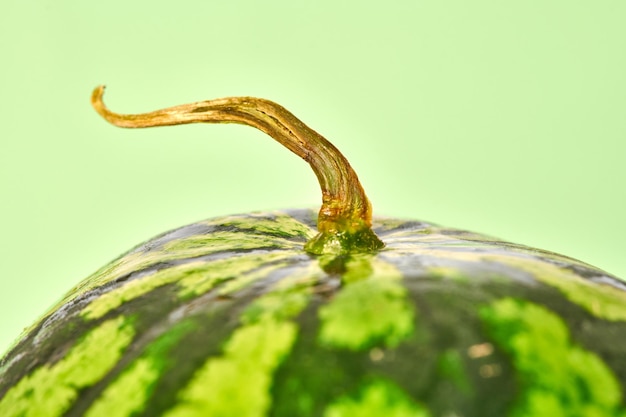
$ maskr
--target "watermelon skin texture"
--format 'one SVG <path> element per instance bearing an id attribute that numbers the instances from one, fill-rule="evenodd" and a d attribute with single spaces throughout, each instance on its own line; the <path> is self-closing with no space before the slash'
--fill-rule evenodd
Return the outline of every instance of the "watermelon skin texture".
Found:
<path id="1" fill-rule="evenodd" d="M 189 225 L 163 234 L 129 251 L 76 286 L 53 308 L 23 334 L 0 362 L 0 416 L 319 416 L 330 417 L 357 416 L 626 416 L 626 284 L 609 274 L 571 258 L 461 230 L 449 229 L 424 222 L 374 218 L 374 229 L 387 246 L 376 254 L 311 257 L 301 248 L 315 233 L 315 213 L 307 209 L 216 218 Z"/>

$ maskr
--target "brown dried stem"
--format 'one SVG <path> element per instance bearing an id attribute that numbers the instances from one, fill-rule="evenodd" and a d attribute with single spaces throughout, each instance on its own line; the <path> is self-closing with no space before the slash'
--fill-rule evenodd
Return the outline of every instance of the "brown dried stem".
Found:
<path id="1" fill-rule="evenodd" d="M 171 107 L 143 114 L 120 114 L 110 111 L 103 103 L 104 86 L 98 86 L 92 93 L 91 102 L 96 111 L 105 119 L 116 126 L 128 128 L 137 128 L 197 123 L 237 123 L 254 127 L 264 132 L 310 164 L 318 179 L 322 193 L 322 203 L 318 219 L 318 228 L 320 235 L 308 242 L 306 249 L 314 253 L 337 253 L 371 251 L 380 248 L 383 244 L 371 231 L 371 206 L 354 171 L 345 157 L 329 142 L 280 105 L 268 100 L 250 97 L 231 97 L 205 101 Z"/>

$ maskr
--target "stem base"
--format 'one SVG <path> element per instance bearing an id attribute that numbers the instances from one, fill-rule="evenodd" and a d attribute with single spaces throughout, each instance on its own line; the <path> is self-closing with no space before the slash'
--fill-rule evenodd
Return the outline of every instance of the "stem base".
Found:
<path id="1" fill-rule="evenodd" d="M 341 254 L 374 252 L 383 248 L 385 245 L 376 235 L 371 228 L 365 228 L 354 231 L 343 231 L 321 232 L 307 242 L 304 247 L 305 251 L 316 255 L 329 254 L 339 255 Z"/>

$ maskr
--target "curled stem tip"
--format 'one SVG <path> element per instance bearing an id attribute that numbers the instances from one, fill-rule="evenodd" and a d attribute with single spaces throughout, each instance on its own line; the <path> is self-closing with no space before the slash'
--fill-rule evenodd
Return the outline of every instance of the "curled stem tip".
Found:
<path id="1" fill-rule="evenodd" d="M 171 107 L 147 113 L 133 114 L 121 114 L 110 111 L 103 102 L 104 86 L 98 86 L 92 93 L 91 102 L 95 110 L 105 119 L 113 125 L 128 128 L 138 128 L 196 123 L 236 123 L 254 127 L 264 132 L 310 164 L 318 179 L 322 193 L 322 204 L 318 218 L 318 235 L 305 244 L 305 249 L 313 254 L 334 253 L 351 253 L 375 251 L 385 246 L 371 230 L 371 207 L 356 174 L 345 157 L 328 141 L 281 106 L 269 100 L 251 97 L 232 97 L 203 101 Z"/>

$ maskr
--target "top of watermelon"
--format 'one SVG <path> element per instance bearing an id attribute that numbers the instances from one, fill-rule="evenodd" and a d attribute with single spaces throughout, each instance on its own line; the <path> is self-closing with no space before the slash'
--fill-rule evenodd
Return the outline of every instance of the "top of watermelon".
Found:
<path id="1" fill-rule="evenodd" d="M 566 415 L 623 415 L 626 380 L 626 289 L 623 283 L 604 272 L 570 258 L 468 232 L 415 221 L 374 219 L 373 228 L 388 246 L 377 253 L 314 257 L 301 251 L 302 244 L 314 234 L 314 212 L 305 210 L 232 216 L 207 220 L 162 234 L 128 252 L 81 283 L 23 337 L 2 362 L 0 373 L 0 415 L 36 415 L 33 410 L 47 410 L 48 415 L 167 415 L 310 416 L 392 415 L 535 416 L 547 409 Z"/>

